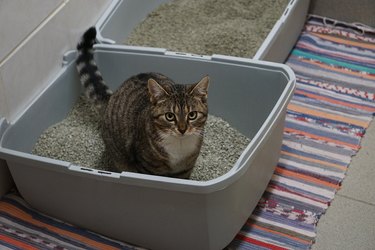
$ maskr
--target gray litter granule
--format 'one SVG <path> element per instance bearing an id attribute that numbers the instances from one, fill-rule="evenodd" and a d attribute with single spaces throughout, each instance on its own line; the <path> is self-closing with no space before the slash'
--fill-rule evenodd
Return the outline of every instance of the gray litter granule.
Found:
<path id="1" fill-rule="evenodd" d="M 214 54 L 220 54 L 245 57 L 253 57 L 278 19 L 280 18 L 287 5 L 290 0 L 235 0 L 231 1 L 223 0 L 176 0 L 160 5 L 143 20 L 132 32 L 124 42 L 124 44 L 129 45 L 160 47 L 173 51 L 187 52 L 197 54 L 209 55 Z"/>
<path id="2" fill-rule="evenodd" d="M 67 161 L 85 167 L 106 170 L 109 163 L 104 152 L 104 143 L 100 135 L 100 117 L 90 104 L 84 98 L 80 98 L 72 110 L 66 118 L 60 122 L 48 128 L 44 132 L 39 138 L 33 149 L 32 153 L 40 156 Z M 204 141 L 199 158 L 190 179 L 203 181 L 210 180 L 223 175 L 231 169 L 250 140 L 233 128 L 225 121 L 221 118 L 210 115 L 207 121 Z"/>
<path id="3" fill-rule="evenodd" d="M 250 142 L 250 140 L 245 136 L 232 127 L 224 120 L 222 118 L 209 115 L 205 127 L 205 132 L 204 139 L 199 157 L 198 157 L 195 168 L 194 168 L 190 179 L 205 181 L 216 178 L 228 172 L 234 165 L 243 151 Z"/>
<path id="4" fill-rule="evenodd" d="M 80 98 L 66 118 L 60 122 L 46 129 L 40 136 L 31 153 L 38 155 L 55 159 L 67 161 L 85 167 L 92 167 L 98 169 L 106 169 L 105 163 L 102 159 L 102 154 L 104 151 L 104 143 L 99 132 L 100 130 L 100 117 L 95 110 L 92 104 L 88 102 L 83 98 Z"/>

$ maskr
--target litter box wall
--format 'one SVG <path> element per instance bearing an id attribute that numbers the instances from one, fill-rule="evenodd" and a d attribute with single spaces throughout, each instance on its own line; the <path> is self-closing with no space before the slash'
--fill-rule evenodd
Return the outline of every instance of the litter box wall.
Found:
<path id="1" fill-rule="evenodd" d="M 270 61 L 283 63 L 296 42 L 305 22 L 309 7 L 310 0 L 290 0 L 285 10 L 268 35 L 256 53 L 254 59 Z M 151 12 L 161 4 L 172 1 L 170 0 L 156 0 L 151 2 L 147 1 L 131 0 L 114 0 L 111 5 L 99 20 L 96 25 L 98 31 L 98 39 L 103 43 L 116 44 L 120 44 L 126 39 L 137 24 L 147 17 L 147 14 Z"/>
<path id="2" fill-rule="evenodd" d="M 226 174 L 211 181 L 203 182 L 124 172 L 114 173 L 83 168 L 66 162 L 30 155 L 32 147 L 44 129 L 65 117 L 80 94 L 79 82 L 74 65 L 70 60 L 53 82 L 33 103 L 18 120 L 8 126 L 1 137 L 0 146 L 0 157 L 6 159 L 18 189 L 27 202 L 40 211 L 99 233 L 121 240 L 153 249 L 222 249 L 233 239 L 256 205 L 270 179 L 278 159 L 286 109 L 295 85 L 294 73 L 287 66 L 283 65 L 222 56 L 205 57 L 183 56 L 160 49 L 118 48 L 99 44 L 96 48 L 96 59 L 104 77 L 112 88 L 116 88 L 126 78 L 141 71 L 158 71 L 170 76 L 177 81 L 186 83 L 197 79 L 206 74 L 210 75 L 212 82 L 209 95 L 209 104 L 212 114 L 221 116 L 233 126 L 252 139 L 233 168 Z M 67 60 L 75 58 L 75 53 L 67 55 Z M 2 120 L 3 126 L 7 122 Z"/>
<path id="3" fill-rule="evenodd" d="M 147 14 L 151 12 L 155 9 L 161 4 L 172 1 L 173 0 L 155 0 L 151 1 L 143 0 L 113 0 L 112 2 L 106 11 L 98 21 L 96 25 L 98 32 L 97 36 L 98 40 L 102 42 L 111 44 L 120 43 L 126 39 L 132 31 L 141 21 L 147 17 Z"/>
<path id="4" fill-rule="evenodd" d="M 11 176 L 5 160 L 1 160 L 0 158 L 0 198 L 5 194 L 10 191 L 13 185 L 12 177 Z"/>
<path id="5" fill-rule="evenodd" d="M 310 0 L 291 0 L 288 5 L 280 19 L 276 23 L 255 55 L 254 59 L 270 61 L 283 63 L 287 58 L 290 52 L 293 48 L 297 40 L 304 25 L 307 16 L 310 3 Z"/>
<path id="6" fill-rule="evenodd" d="M 348 22 L 351 23 L 355 22 L 360 23 L 374 27 L 375 25 L 375 1 L 371 0 L 359 0 L 354 2 L 350 0 L 332 0 L 328 1 L 324 0 L 311 0 L 311 4 L 310 6 L 309 13 Z"/>
<path id="7" fill-rule="evenodd" d="M 0 37 L 0 116 L 4 116 L 11 122 L 17 118 L 37 95 L 46 87 L 48 83 L 60 69 L 61 56 L 68 48 L 74 48 L 83 30 L 96 21 L 112 0 L 87 0 L 75 1 L 59 0 L 43 1 L 0 1 Z M 0 195 L 12 188 L 12 179 L 6 165 L 0 159 Z"/>
<path id="8" fill-rule="evenodd" d="M 0 198 L 6 193 L 9 191 L 12 185 L 12 179 L 11 177 L 5 160 L 0 159 Z M 5 130 L 7 126 L 6 125 L 5 118 L 2 118 L 0 115 L 0 138 L 1 136 L 1 135 Z"/>

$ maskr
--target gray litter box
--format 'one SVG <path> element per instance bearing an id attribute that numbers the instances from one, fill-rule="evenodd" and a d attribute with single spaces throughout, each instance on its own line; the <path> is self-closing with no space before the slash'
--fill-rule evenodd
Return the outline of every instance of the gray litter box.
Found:
<path id="1" fill-rule="evenodd" d="M 173 1 L 171 0 L 155 0 L 151 1 L 139 0 L 113 0 L 108 8 L 95 25 L 98 31 L 98 40 L 103 43 L 114 44 L 119 44 L 127 38 L 135 27 L 143 20 L 147 17 L 147 15 L 155 9 L 161 4 Z M 283 63 L 297 40 L 304 25 L 311 0 L 290 0 L 283 13 L 273 27 L 255 55 L 254 59 L 270 61 Z"/>
<path id="2" fill-rule="evenodd" d="M 81 89 L 74 63 L 75 52 L 68 53 L 65 57 L 65 63 L 60 73 L 23 113 L 17 120 L 9 124 L 6 119 L 0 119 L 0 158 L 6 160 L 17 187 L 24 199 L 35 208 L 52 216 L 113 238 L 152 249 L 221 249 L 227 245 L 239 231 L 257 204 L 269 181 L 279 158 L 286 108 L 295 88 L 295 76 L 289 67 L 285 65 L 248 59 L 216 55 L 210 56 L 195 56 L 171 52 L 161 49 L 144 49 L 112 45 L 97 45 L 95 51 L 96 59 L 106 82 L 115 90 L 127 77 L 141 72 L 156 71 L 167 75 L 179 82 L 185 83 L 193 81 L 206 74 L 210 75 L 211 81 L 209 97 L 210 114 L 222 117 L 242 133 L 252 139 L 231 170 L 221 177 L 206 182 L 179 179 L 126 172 L 114 173 L 84 168 L 67 162 L 31 155 L 32 148 L 40 134 L 49 126 L 63 119 L 73 106 L 80 94 Z"/>

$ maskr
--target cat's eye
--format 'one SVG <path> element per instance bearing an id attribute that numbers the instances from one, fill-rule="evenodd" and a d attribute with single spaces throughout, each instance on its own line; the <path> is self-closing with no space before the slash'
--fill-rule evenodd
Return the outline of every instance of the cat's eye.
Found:
<path id="1" fill-rule="evenodd" d="M 175 115 L 173 113 L 169 112 L 168 112 L 164 114 L 166 115 L 165 116 L 166 120 L 171 122 L 175 120 Z"/>
<path id="2" fill-rule="evenodd" d="M 197 118 L 198 112 L 194 111 L 190 112 L 188 115 L 188 119 L 191 120 L 195 120 Z"/>

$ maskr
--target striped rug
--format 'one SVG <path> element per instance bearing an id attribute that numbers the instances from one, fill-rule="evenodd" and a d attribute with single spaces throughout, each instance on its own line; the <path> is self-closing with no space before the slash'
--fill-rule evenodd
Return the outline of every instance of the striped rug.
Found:
<path id="1" fill-rule="evenodd" d="M 339 189 L 351 160 L 360 148 L 360 142 L 375 112 L 375 29 L 364 28 L 367 32 L 357 26 L 315 16 L 310 16 L 299 39 L 286 62 L 294 70 L 297 80 L 297 87 L 287 111 L 281 155 L 272 180 L 254 212 L 229 247 L 231 249 L 310 249 L 316 236 L 316 226 L 320 216 L 324 214 Z"/>
<path id="2" fill-rule="evenodd" d="M 317 17 L 310 17 L 296 45 L 286 63 L 295 71 L 297 78 L 297 89 L 288 109 L 286 120 L 281 156 L 271 181 L 259 204 L 242 229 L 228 247 L 230 249 L 309 249 L 313 243 L 316 236 L 316 225 L 321 215 L 327 210 L 345 175 L 352 156 L 356 154 L 360 148 L 360 141 L 369 125 L 375 110 L 374 94 L 375 90 L 375 33 L 360 31 L 355 26 Z M 17 195 L 7 195 L 0 200 L 0 249 L 139 249 L 124 243 L 119 242 L 41 214 L 31 208 Z"/>
<path id="3" fill-rule="evenodd" d="M 112 250 L 116 249 L 133 250 L 142 249 L 117 241 L 113 240 L 86 230 L 44 215 L 33 209 L 18 195 L 10 194 L 2 198 L 0 202 L 0 250 L 17 249 L 24 249 L 31 250 L 44 249 L 65 250 L 63 249 L 76 250 Z"/>

